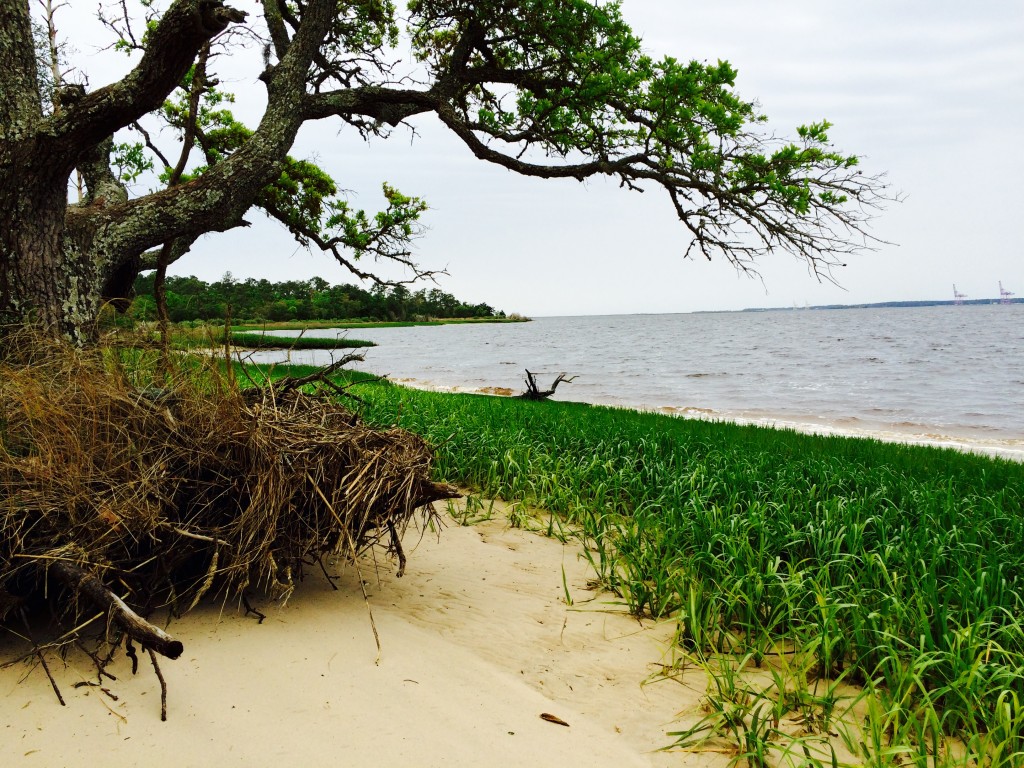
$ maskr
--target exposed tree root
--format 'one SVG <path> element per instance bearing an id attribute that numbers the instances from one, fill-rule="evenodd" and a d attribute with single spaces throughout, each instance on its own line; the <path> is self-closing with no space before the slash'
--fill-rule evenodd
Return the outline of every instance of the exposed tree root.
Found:
<path id="1" fill-rule="evenodd" d="M 108 589 L 99 579 L 67 561 L 57 560 L 49 563 L 49 570 L 75 592 L 86 597 L 97 607 L 105 611 L 110 619 L 126 632 L 130 638 L 137 641 L 145 647 L 171 659 L 177 659 L 183 651 L 183 644 L 141 617 L 125 604 L 123 600 Z"/>
<path id="2" fill-rule="evenodd" d="M 321 386 L 328 396 L 308 394 L 304 387 L 327 382 L 323 374 L 242 390 L 213 362 L 179 362 L 178 370 L 161 382 L 161 397 L 147 396 L 159 353 L 107 349 L 77 350 L 45 338 L 26 336 L 21 343 L 6 345 L 7 357 L 0 357 L 0 625 L 27 604 L 48 606 L 57 626 L 47 649 L 78 643 L 95 661 L 100 679 L 115 650 L 122 647 L 137 672 L 136 642 L 149 652 L 164 686 L 153 652 L 175 660 L 182 654 L 184 644 L 145 618 L 160 609 L 175 617 L 192 609 L 206 594 L 239 600 L 251 611 L 245 592 L 255 589 L 283 599 L 291 593 L 307 566 L 337 555 L 352 561 L 375 544 L 386 544 L 403 574 L 408 562 L 399 540 L 418 510 L 428 519 L 434 515 L 430 502 L 458 496 L 456 489 L 430 480 L 431 451 L 421 438 L 399 429 L 382 431 L 365 426 L 356 413 L 341 406 L 333 388 Z M 138 357 L 149 354 L 149 368 Z"/>

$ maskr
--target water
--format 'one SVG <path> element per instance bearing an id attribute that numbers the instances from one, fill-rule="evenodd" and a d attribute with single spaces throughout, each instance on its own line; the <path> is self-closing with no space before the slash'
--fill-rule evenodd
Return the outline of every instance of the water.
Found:
<path id="1" fill-rule="evenodd" d="M 541 318 L 529 323 L 362 329 L 346 333 L 378 343 L 360 367 L 404 383 L 441 390 L 521 393 L 525 367 L 539 374 L 538 383 L 546 387 L 559 371 L 578 376 L 571 385 L 560 385 L 554 398 L 654 410 L 687 416 L 774 425 L 798 429 L 952 445 L 1024 459 L 1024 304 L 979 306 Z M 291 352 L 293 362 L 329 363 L 329 351 Z M 256 360 L 281 360 L 281 352 L 257 354 Z M 306 335 L 334 336 L 339 332 L 320 330 Z"/>

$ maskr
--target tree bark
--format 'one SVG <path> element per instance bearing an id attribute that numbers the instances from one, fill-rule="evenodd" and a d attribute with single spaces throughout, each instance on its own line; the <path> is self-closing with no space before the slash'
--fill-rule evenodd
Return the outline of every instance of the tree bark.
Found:
<path id="1" fill-rule="evenodd" d="M 42 115 L 42 109 L 28 1 L 24 0 L 0 0 L 0 65 L 4 69 L 3 86 L 0 90 L 0 168 L 4 167 L 9 161 L 3 146 L 32 135 Z"/>
<path id="2" fill-rule="evenodd" d="M 75 240 L 64 238 L 64 213 L 66 209 L 66 179 L 61 183 L 38 178 L 13 189 L 6 187 L 0 191 L 0 208 L 6 219 L 0 230 L 0 319 L 31 321 L 81 342 L 90 334 L 100 306 L 100 298 L 96 289 L 97 276 L 93 260 L 80 251 Z"/>

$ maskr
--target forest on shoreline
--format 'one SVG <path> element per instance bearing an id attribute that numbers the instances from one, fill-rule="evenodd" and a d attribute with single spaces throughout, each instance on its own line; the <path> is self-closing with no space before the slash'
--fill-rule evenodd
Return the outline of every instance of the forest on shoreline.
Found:
<path id="1" fill-rule="evenodd" d="M 355 319 L 385 321 L 422 321 L 434 318 L 505 318 L 506 314 L 485 303 L 471 304 L 437 288 L 410 291 L 405 285 L 377 285 L 368 290 L 349 284 L 332 285 L 320 277 L 282 282 L 251 278 L 238 281 L 229 271 L 219 281 L 208 283 L 194 276 L 167 276 L 166 281 L 167 308 L 171 322 L 195 321 L 222 321 L 230 317 L 233 322 L 275 322 L 300 320 Z M 126 314 L 134 321 L 154 321 L 157 316 L 153 291 L 155 272 L 138 276 L 134 285 L 136 296 Z"/>

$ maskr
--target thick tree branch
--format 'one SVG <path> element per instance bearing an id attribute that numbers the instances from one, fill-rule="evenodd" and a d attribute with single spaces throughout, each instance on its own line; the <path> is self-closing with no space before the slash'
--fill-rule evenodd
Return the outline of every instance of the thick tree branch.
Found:
<path id="1" fill-rule="evenodd" d="M 267 82 L 268 104 L 259 126 L 239 150 L 197 178 L 112 208 L 101 210 L 94 208 L 68 211 L 68 227 L 91 231 L 111 254 L 140 254 L 169 240 L 181 237 L 191 240 L 205 232 L 223 231 L 243 224 L 242 216 L 251 207 L 263 188 L 274 179 L 303 121 L 302 106 L 305 95 L 305 79 L 312 57 L 330 26 L 335 4 L 330 0 L 312 0 L 305 5 L 302 22 L 283 60 L 273 70 Z"/>
<path id="2" fill-rule="evenodd" d="M 198 52 L 208 41 L 232 24 L 244 21 L 247 13 L 225 5 L 219 0 L 175 0 L 150 34 L 144 54 L 136 67 L 120 81 L 91 92 L 48 121 L 43 133 L 49 137 L 55 151 L 61 153 L 73 168 L 78 155 L 161 105 L 168 94 L 178 85 L 193 63 Z"/>
<path id="3" fill-rule="evenodd" d="M 314 120 L 337 116 L 362 115 L 393 126 L 414 115 L 437 110 L 440 101 L 438 95 L 434 90 L 397 89 L 377 86 L 360 87 L 308 95 L 304 101 L 303 114 L 306 119 Z"/>
<path id="4" fill-rule="evenodd" d="M 168 265 L 172 264 L 187 253 L 198 237 L 191 239 L 182 237 L 174 240 L 171 251 L 168 257 Z M 159 249 L 155 249 L 144 252 L 139 256 L 137 264 L 137 271 L 156 270 L 162 247 Z M 247 226 L 247 222 L 242 222 L 237 226 Z"/>
<path id="5" fill-rule="evenodd" d="M 110 166 L 110 156 L 113 145 L 113 139 L 108 137 L 84 154 L 78 166 L 86 186 L 87 192 L 82 204 L 88 206 L 102 206 L 122 204 L 128 200 L 128 193 L 125 187 L 113 173 Z"/>
<path id="6" fill-rule="evenodd" d="M 528 162 L 493 149 L 484 142 L 450 105 L 442 105 L 438 110 L 439 119 L 461 139 L 477 158 L 503 167 L 519 174 L 544 178 L 570 178 L 581 180 L 597 175 L 613 175 L 629 170 L 632 163 L 642 162 L 645 158 L 642 153 L 614 160 L 603 158 L 584 163 L 568 164 L 539 164 Z"/>
<path id="7" fill-rule="evenodd" d="M 284 3 L 280 0 L 261 0 L 265 18 L 278 60 L 283 58 L 287 52 L 290 40 L 284 21 L 282 10 Z"/>

